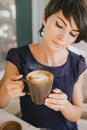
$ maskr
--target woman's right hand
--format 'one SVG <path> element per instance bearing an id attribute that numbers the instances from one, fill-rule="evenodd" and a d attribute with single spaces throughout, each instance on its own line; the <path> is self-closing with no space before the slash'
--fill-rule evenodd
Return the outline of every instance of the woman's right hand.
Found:
<path id="1" fill-rule="evenodd" d="M 24 96 L 25 94 L 26 93 L 22 92 L 24 88 L 24 83 L 22 82 L 24 81 L 18 80 L 24 76 L 22 75 L 14 75 L 12 76 L 6 80 L 6 83 L 5 81 L 3 85 L 5 86 L 3 87 L 6 87 L 7 94 L 8 94 L 10 98 L 14 98 L 20 96 Z"/>

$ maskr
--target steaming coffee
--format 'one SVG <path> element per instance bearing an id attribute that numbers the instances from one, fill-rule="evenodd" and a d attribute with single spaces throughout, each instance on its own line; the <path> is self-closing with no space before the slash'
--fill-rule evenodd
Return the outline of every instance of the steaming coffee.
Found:
<path id="1" fill-rule="evenodd" d="M 44 99 L 48 96 L 51 91 L 54 77 L 52 73 L 48 71 L 42 70 L 37 70 L 32 72 L 28 74 L 27 73 L 26 80 L 27 78 L 27 82 L 29 89 L 32 101 L 36 104 L 40 105 L 44 103 Z"/>
<path id="2" fill-rule="evenodd" d="M 27 75 L 27 80 L 33 83 L 38 84 L 45 83 L 51 80 L 52 78 L 52 74 L 50 72 L 42 70 L 37 70 L 39 71 L 34 71 Z"/>

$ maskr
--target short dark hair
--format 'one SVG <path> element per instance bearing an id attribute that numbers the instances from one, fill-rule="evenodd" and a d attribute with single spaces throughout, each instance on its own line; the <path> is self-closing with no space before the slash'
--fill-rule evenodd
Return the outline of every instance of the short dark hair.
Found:
<path id="1" fill-rule="evenodd" d="M 78 28 L 80 32 L 79 36 L 78 37 L 75 42 L 77 43 L 81 41 L 81 40 L 85 40 L 83 41 L 87 42 L 87 5 L 85 1 L 83 0 L 49 0 L 49 1 L 45 9 L 44 8 L 45 14 L 45 20 L 53 14 L 61 10 L 62 10 L 64 16 L 65 16 L 69 21 L 71 16 L 73 17 Z M 41 37 L 41 33 L 44 27 L 43 23 L 42 26 L 39 31 Z"/>

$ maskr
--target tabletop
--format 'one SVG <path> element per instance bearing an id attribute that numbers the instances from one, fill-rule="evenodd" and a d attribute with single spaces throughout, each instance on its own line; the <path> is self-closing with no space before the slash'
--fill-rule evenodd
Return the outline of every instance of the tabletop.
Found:
<path id="1" fill-rule="evenodd" d="M 15 116 L 1 109 L 0 110 L 0 125 L 6 121 L 10 121 L 13 120 L 19 122 L 22 126 L 22 130 L 40 130 L 40 128 L 36 128 L 26 122 Z"/>

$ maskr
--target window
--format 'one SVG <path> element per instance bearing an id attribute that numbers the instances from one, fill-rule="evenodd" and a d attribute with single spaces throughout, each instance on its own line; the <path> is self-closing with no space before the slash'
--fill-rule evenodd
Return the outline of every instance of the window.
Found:
<path id="1" fill-rule="evenodd" d="M 15 19 L 16 18 L 15 11 L 15 5 L 14 0 L 2 0 L 4 1 L 0 1 L 0 70 L 4 68 L 6 55 L 7 55 L 7 52 L 10 48 L 15 47 L 17 46 L 16 39 L 16 34 Z"/>

